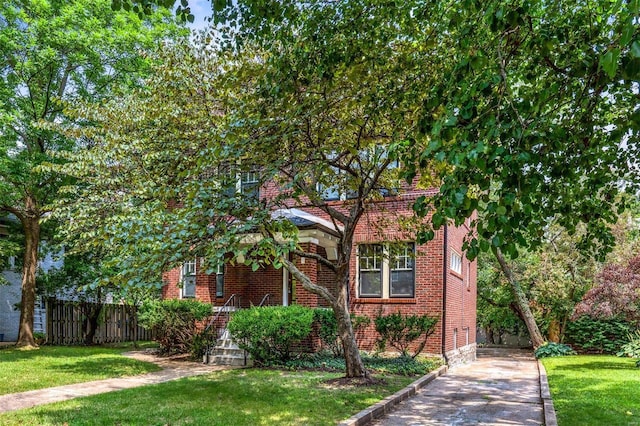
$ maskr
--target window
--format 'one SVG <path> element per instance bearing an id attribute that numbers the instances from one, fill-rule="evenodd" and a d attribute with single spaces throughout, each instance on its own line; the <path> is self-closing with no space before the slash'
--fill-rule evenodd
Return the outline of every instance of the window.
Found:
<path id="1" fill-rule="evenodd" d="M 244 195 L 248 195 L 249 197 L 258 198 L 259 196 L 259 186 L 260 188 L 259 173 L 255 170 L 251 170 L 249 171 L 244 171 L 240 173 L 240 192 Z"/>
<path id="2" fill-rule="evenodd" d="M 452 271 L 460 275 L 462 275 L 462 256 L 458 253 L 452 250 L 451 253 L 451 258 L 450 267 L 451 271 Z"/>
<path id="3" fill-rule="evenodd" d="M 389 155 L 386 146 L 376 145 L 362 149 L 356 153 L 344 153 L 339 156 L 342 167 L 336 166 L 329 166 L 323 170 L 321 182 L 317 183 L 317 190 L 323 200 L 328 201 L 356 199 L 359 195 L 356 189 L 357 179 L 346 169 L 352 170 L 363 179 L 371 180 L 378 167 L 387 160 Z M 378 180 L 378 184 L 392 187 L 374 187 L 384 197 L 398 194 L 397 182 L 392 182 L 391 175 Z M 391 170 L 399 168 L 399 162 L 396 158 L 387 165 L 386 170 Z M 338 155 L 334 152 L 327 155 L 327 160 L 336 160 Z"/>
<path id="4" fill-rule="evenodd" d="M 181 294 L 182 298 L 195 298 L 196 280 L 196 260 L 191 260 L 193 261 L 188 261 L 183 264 L 181 270 L 181 277 L 182 289 Z"/>
<path id="5" fill-rule="evenodd" d="M 415 243 L 404 243 L 399 246 L 386 244 L 363 244 L 358 247 L 358 281 L 359 285 L 358 292 L 359 297 L 391 298 L 395 297 L 414 298 L 415 286 Z"/>
<path id="6" fill-rule="evenodd" d="M 260 174 L 255 168 L 243 169 L 230 165 L 226 165 L 219 168 L 219 173 L 221 188 L 224 194 L 230 197 L 232 197 L 239 193 L 255 199 L 259 199 L 260 179 Z"/>
<path id="7" fill-rule="evenodd" d="M 408 244 L 401 248 L 400 248 L 398 253 L 391 257 L 390 268 L 390 297 L 414 297 L 414 248 L 413 244 Z"/>
<path id="8" fill-rule="evenodd" d="M 218 265 L 216 273 L 216 297 L 220 298 L 225 296 L 224 295 L 224 265 Z"/>
<path id="9" fill-rule="evenodd" d="M 359 259 L 359 295 L 365 297 L 382 297 L 382 276 L 383 254 L 382 245 L 373 244 L 371 245 L 364 245 L 360 246 Z"/>

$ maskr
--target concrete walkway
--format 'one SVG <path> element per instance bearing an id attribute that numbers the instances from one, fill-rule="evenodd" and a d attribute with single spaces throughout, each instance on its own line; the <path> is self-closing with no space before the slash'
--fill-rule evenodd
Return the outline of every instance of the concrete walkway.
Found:
<path id="1" fill-rule="evenodd" d="M 452 368 L 444 375 L 437 378 L 427 385 L 414 396 L 400 403 L 389 413 L 370 424 L 379 426 L 388 425 L 545 425 L 544 401 L 540 393 L 545 393 L 546 376 L 543 375 L 543 383 L 542 390 L 538 365 L 531 351 L 496 349 L 479 349 L 477 361 Z M 550 426 L 554 422 L 547 420 L 547 424 Z"/>
<path id="2" fill-rule="evenodd" d="M 230 368 L 226 367 L 207 365 L 195 362 L 179 361 L 163 358 L 140 352 L 132 352 L 124 354 L 143 361 L 153 362 L 161 366 L 163 370 L 136 376 L 99 380 L 17 393 L 0 396 L 0 413 L 76 398 L 147 385 L 161 383 L 187 377 L 207 374 L 211 372 Z"/>

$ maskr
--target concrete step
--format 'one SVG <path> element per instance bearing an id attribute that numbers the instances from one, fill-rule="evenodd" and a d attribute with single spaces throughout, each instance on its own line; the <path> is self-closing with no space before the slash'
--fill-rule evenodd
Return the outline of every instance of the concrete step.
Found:
<path id="1" fill-rule="evenodd" d="M 210 354 L 214 356 L 219 355 L 240 356 L 244 357 L 244 350 L 237 348 L 224 348 L 216 347 L 212 349 Z"/>
<path id="2" fill-rule="evenodd" d="M 215 347 L 226 348 L 238 348 L 238 347 L 233 340 L 229 339 L 217 339 Z"/>
<path id="3" fill-rule="evenodd" d="M 245 360 L 244 355 L 240 356 L 230 355 L 214 355 L 211 359 L 211 364 L 218 365 L 241 366 L 253 366 L 253 361 L 247 357 Z"/>

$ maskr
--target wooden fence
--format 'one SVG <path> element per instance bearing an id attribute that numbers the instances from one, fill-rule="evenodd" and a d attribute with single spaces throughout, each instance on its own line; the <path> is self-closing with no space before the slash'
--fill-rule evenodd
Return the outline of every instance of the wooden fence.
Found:
<path id="1" fill-rule="evenodd" d="M 73 302 L 54 299 L 48 299 L 46 313 L 47 318 L 46 337 L 46 343 L 57 345 L 85 344 L 86 317 L 82 308 L 97 308 L 99 304 L 83 302 Z M 111 304 L 102 304 L 102 310 L 99 317 L 98 324 L 93 340 L 94 344 L 114 343 L 130 341 L 153 340 L 152 332 L 137 325 L 137 317 L 130 306 Z"/>

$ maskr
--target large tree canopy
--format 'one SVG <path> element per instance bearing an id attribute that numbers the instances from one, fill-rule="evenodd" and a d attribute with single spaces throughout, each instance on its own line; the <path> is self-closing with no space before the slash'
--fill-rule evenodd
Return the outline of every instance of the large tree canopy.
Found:
<path id="1" fill-rule="evenodd" d="M 0 102 L 2 109 L 0 116 L 0 211 L 13 214 L 21 222 L 25 238 L 22 289 L 21 315 L 18 345 L 35 345 L 32 334 L 35 291 L 35 277 L 42 221 L 50 211 L 49 205 L 55 199 L 58 188 L 65 183 L 65 178 L 55 172 L 42 170 L 38 167 L 44 163 L 61 160 L 51 153 L 75 150 L 79 141 L 68 139 L 53 131 L 42 127 L 42 123 L 62 123 L 67 121 L 62 102 L 74 102 L 85 99 L 101 100 L 113 91 L 137 85 L 149 64 L 143 52 L 164 39 L 177 34 L 177 30 L 168 11 L 154 13 L 141 20 L 134 14 L 112 11 L 109 0 L 44 1 L 10 0 L 0 4 Z"/>
<path id="2" fill-rule="evenodd" d="M 142 89 L 103 105 L 81 104 L 69 111 L 92 124 L 83 127 L 65 126 L 69 136 L 92 141 L 90 149 L 77 152 L 61 170 L 79 181 L 64 190 L 72 196 L 59 200 L 58 216 L 70 215 L 69 234 L 77 234 L 88 252 L 108 246 L 131 285 L 144 284 L 144 279 L 194 257 L 202 257 L 211 271 L 232 254 L 231 261 L 249 263 L 255 270 L 266 264 L 287 268 L 306 289 L 324 298 L 336 313 L 346 360 L 347 376 L 367 377 L 358 353 L 348 310 L 349 272 L 354 234 L 359 221 L 379 211 L 376 201 L 401 185 L 395 159 L 406 136 L 406 122 L 415 120 L 415 102 L 400 102 L 404 87 L 416 77 L 410 71 L 390 83 L 383 77 L 403 62 L 412 62 L 403 46 L 381 46 L 375 61 L 345 65 L 328 76 L 310 71 L 308 62 L 296 54 L 306 45 L 302 42 L 270 52 L 248 43 L 232 53 L 215 44 L 176 47 L 160 52 L 154 74 Z M 335 252 L 324 254 L 302 244 L 291 218 L 290 207 L 305 207 L 326 219 L 336 241 Z M 314 282 L 290 261 L 289 254 L 314 259 L 336 275 L 336 281 L 325 286 Z M 256 188 L 269 192 L 267 196 L 255 197 Z M 394 221 L 391 211 L 386 220 Z M 342 198 L 344 203 L 328 201 Z"/>
<path id="3" fill-rule="evenodd" d="M 476 211 L 482 213 L 467 241 L 467 255 L 473 258 L 481 251 L 493 251 L 510 281 L 517 301 L 523 311 L 535 346 L 543 342 L 520 286 L 509 269 L 504 255 L 516 257 L 520 248 L 535 249 L 543 242 L 545 228 L 551 218 L 573 234 L 580 222 L 587 225 L 580 247 L 604 254 L 614 242 L 609 226 L 625 205 L 618 192 L 637 189 L 638 129 L 638 78 L 640 74 L 639 4 L 637 0 L 614 2 L 535 1 L 513 2 L 503 0 L 450 2 L 432 1 L 309 1 L 241 0 L 213 2 L 214 22 L 234 28 L 237 36 L 228 41 L 231 48 L 252 42 L 271 54 L 265 59 L 281 69 L 296 72 L 303 77 L 332 78 L 343 69 L 360 64 L 374 68 L 380 51 L 410 51 L 396 68 L 387 68 L 383 81 L 394 87 L 398 78 L 411 75 L 400 91 L 391 91 L 397 102 L 388 97 L 385 107 L 391 109 L 408 102 L 420 107 L 403 122 L 406 134 L 400 151 L 409 180 L 420 173 L 424 182 L 440 189 L 436 195 L 418 200 L 414 208 L 421 217 L 432 213 L 432 220 L 421 233 L 425 240 L 433 237 L 435 230 L 452 221 L 458 225 Z M 274 79 L 272 87 L 284 96 L 295 92 L 296 86 L 281 85 Z M 292 49 L 290 63 L 280 61 L 279 52 L 279 48 Z"/>

